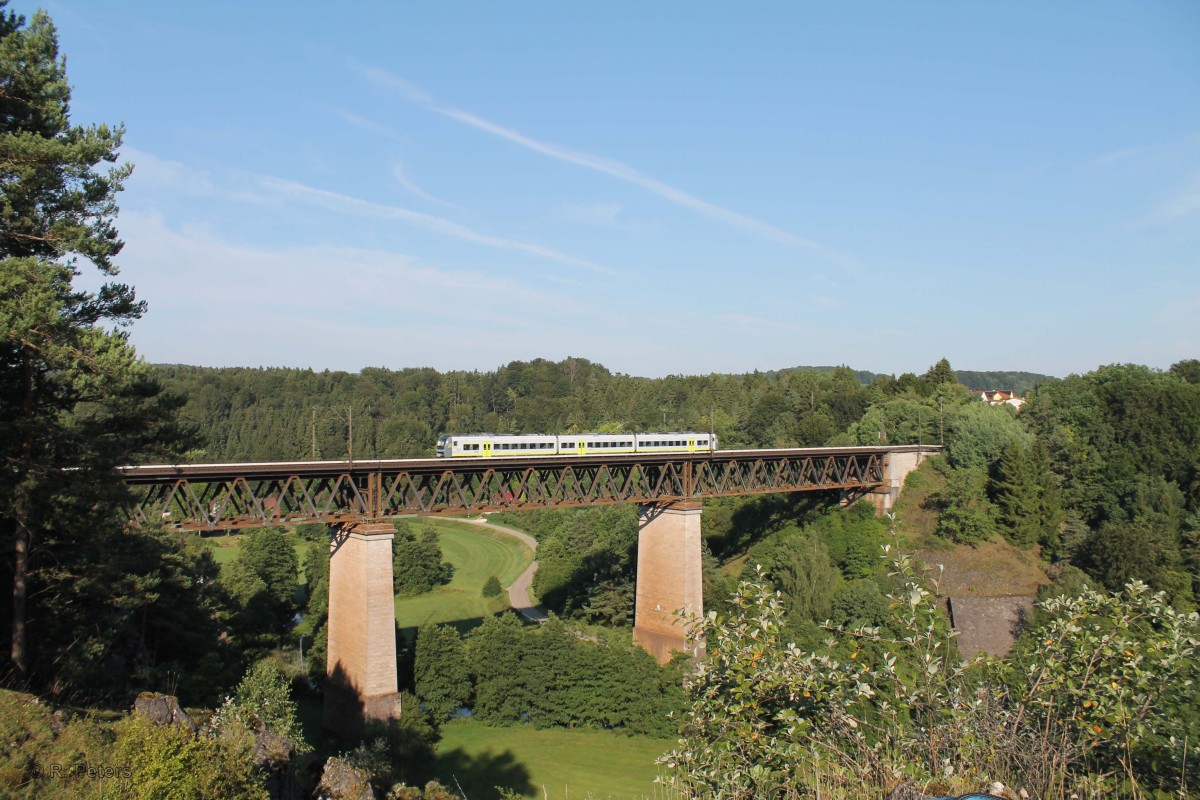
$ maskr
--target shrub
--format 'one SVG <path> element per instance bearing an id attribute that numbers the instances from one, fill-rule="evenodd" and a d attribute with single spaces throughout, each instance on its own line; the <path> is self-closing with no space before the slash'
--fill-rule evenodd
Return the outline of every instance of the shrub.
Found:
<path id="1" fill-rule="evenodd" d="M 911 560 L 902 556 L 893 561 L 899 588 L 890 598 L 887 627 L 839 628 L 823 649 L 805 650 L 787 641 L 780 595 L 766 590 L 761 576 L 740 586 L 728 619 L 709 614 L 694 631 L 707 642 L 708 654 L 686 682 L 692 705 L 682 717 L 680 746 L 660 759 L 671 771 L 666 781 L 685 798 L 877 797 L 899 783 L 914 783 L 931 793 L 955 794 L 1000 781 L 1040 798 L 1177 796 L 1200 772 L 1184 758 L 1196 716 L 1195 680 L 1200 618 L 1173 610 L 1163 595 L 1133 582 L 1118 596 L 1083 590 L 1079 597 L 1050 599 L 1041 603 L 1047 619 L 1008 660 L 959 661 L 943 619 Z"/>

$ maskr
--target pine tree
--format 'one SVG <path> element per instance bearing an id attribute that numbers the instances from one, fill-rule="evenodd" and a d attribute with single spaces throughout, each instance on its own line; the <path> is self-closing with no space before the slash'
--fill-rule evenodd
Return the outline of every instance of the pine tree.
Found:
<path id="1" fill-rule="evenodd" d="M 1016 442 L 1006 445 L 993 469 L 990 485 L 993 502 L 997 510 L 997 520 L 1006 538 L 1018 546 L 1029 547 L 1038 542 L 1040 531 L 1040 491 L 1035 479 L 1028 449 Z"/>
<path id="2" fill-rule="evenodd" d="M 954 384 L 958 382 L 957 377 L 948 360 L 943 357 L 924 374 L 922 378 L 928 385 L 934 388 L 944 384 Z"/>
<path id="3" fill-rule="evenodd" d="M 1063 520 L 1061 497 L 1056 477 L 1051 470 L 1046 448 L 1036 439 L 1029 447 L 1013 442 L 1005 446 L 993 468 L 990 483 L 990 494 L 997 512 L 997 520 L 1005 537 L 1018 546 L 1030 547 L 1041 542 L 1053 555 L 1057 548 L 1059 529 Z"/>
<path id="4" fill-rule="evenodd" d="M 85 127 L 69 123 L 70 93 L 53 23 L 40 11 L 28 22 L 0 4 L 0 420 L 0 448 L 6 467 L 0 472 L 0 542 L 11 549 L 11 673 L 16 686 L 26 686 L 31 676 L 30 624 L 52 623 L 62 588 L 92 568 L 77 553 L 80 538 L 91 544 L 120 528 L 110 511 L 124 499 L 124 490 L 112 467 L 130 462 L 174 436 L 170 420 L 176 401 L 163 395 L 149 367 L 138 359 L 121 328 L 139 317 L 144 309 L 129 286 L 109 280 L 93 293 L 74 286 L 81 265 L 90 262 L 107 280 L 118 273 L 113 260 L 123 246 L 113 225 L 117 210 L 114 199 L 132 169 L 127 165 L 100 168 L 116 161 L 123 130 L 102 125 Z M 53 646 L 40 635 L 35 640 L 43 650 Z"/>

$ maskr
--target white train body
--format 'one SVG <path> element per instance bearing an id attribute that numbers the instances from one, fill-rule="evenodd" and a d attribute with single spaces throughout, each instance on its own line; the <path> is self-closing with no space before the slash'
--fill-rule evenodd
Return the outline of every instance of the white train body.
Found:
<path id="1" fill-rule="evenodd" d="M 438 458 L 577 455 L 690 452 L 716 451 L 717 439 L 712 433 L 685 432 L 604 434 L 588 433 L 555 435 L 537 434 L 448 434 L 440 436 L 437 443 L 436 454 Z"/>

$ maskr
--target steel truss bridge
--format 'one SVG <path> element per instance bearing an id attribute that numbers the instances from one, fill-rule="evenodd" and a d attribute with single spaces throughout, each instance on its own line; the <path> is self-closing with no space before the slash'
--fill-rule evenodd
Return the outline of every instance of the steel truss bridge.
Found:
<path id="1" fill-rule="evenodd" d="M 849 500 L 884 487 L 888 454 L 918 450 L 917 446 L 722 451 L 668 454 L 515 457 L 129 466 L 119 470 L 135 494 L 134 520 L 138 523 L 159 522 L 171 528 L 206 531 L 307 523 L 341 524 L 377 521 L 400 515 L 449 515 L 631 503 L 660 505 L 713 497 L 801 491 L 841 491 Z"/>

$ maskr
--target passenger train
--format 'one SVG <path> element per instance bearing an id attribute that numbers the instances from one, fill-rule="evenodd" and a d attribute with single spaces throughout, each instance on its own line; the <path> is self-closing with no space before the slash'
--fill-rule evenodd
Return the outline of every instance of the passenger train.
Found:
<path id="1" fill-rule="evenodd" d="M 661 433 L 629 433 L 609 434 L 587 433 L 556 435 L 534 434 L 494 434 L 490 433 L 441 435 L 437 441 L 436 454 L 439 458 L 574 455 L 692 452 L 713 451 L 717 450 L 717 438 L 712 433 L 684 432 Z"/>

